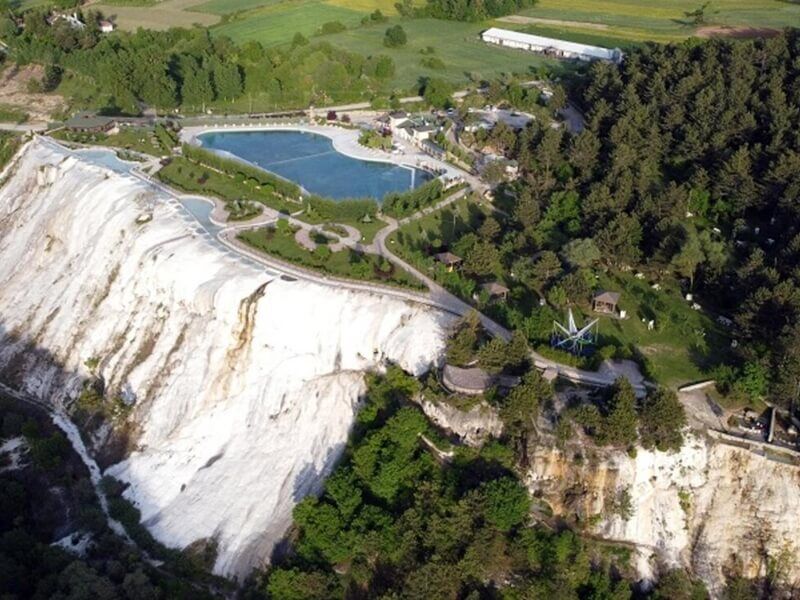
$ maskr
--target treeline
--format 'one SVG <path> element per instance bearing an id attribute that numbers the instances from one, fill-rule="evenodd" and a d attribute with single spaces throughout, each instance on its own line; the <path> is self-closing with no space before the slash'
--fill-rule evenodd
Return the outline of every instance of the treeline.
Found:
<path id="1" fill-rule="evenodd" d="M 305 199 L 306 215 L 310 217 L 315 221 L 340 221 L 349 222 L 360 221 L 365 222 L 374 219 L 379 209 L 378 203 L 371 198 L 334 200 L 313 195 Z"/>
<path id="2" fill-rule="evenodd" d="M 213 106 L 223 110 L 237 100 L 247 97 L 257 110 L 351 101 L 371 94 L 373 89 L 394 73 L 394 66 L 387 56 L 364 57 L 340 50 L 326 43 L 311 44 L 300 35 L 291 46 L 266 49 L 254 41 L 239 47 L 226 37 L 212 37 L 206 29 L 173 29 L 162 32 L 141 29 L 134 33 L 119 32 L 102 36 L 96 26 L 96 15 L 88 12 L 84 19 L 89 25 L 83 29 L 74 29 L 61 19 L 50 26 L 46 20 L 48 9 L 36 8 L 24 12 L 24 27 L 19 27 L 10 15 L 0 15 L 0 36 L 8 43 L 11 56 L 18 64 L 39 63 L 63 69 L 65 79 L 75 79 L 75 85 L 62 86 L 62 91 L 81 104 L 116 112 L 139 114 L 143 104 L 164 111 L 178 108 L 195 113 Z"/>
<path id="3" fill-rule="evenodd" d="M 553 532 L 530 523 L 531 498 L 509 466 L 510 460 L 507 450 L 495 442 L 478 451 L 457 447 L 454 460 L 440 460 L 438 451 L 447 449 L 447 442 L 438 437 L 422 413 L 407 402 L 419 389 L 417 381 L 392 368 L 384 377 L 371 376 L 367 398 L 344 458 L 327 482 L 321 498 L 308 497 L 295 508 L 294 550 L 258 586 L 273 600 L 351 598 L 610 598 L 625 600 L 632 597 L 629 565 L 569 530 Z M 677 570 L 654 590 L 654 598 L 706 597 L 704 589 Z M 697 595 L 677 596 L 687 590 Z"/>
<path id="4" fill-rule="evenodd" d="M 409 0 L 394 4 L 399 13 L 404 16 L 425 17 L 462 21 L 480 21 L 512 14 L 534 5 L 537 0 L 430 0 L 422 7 L 417 7 Z"/>
<path id="5" fill-rule="evenodd" d="M 399 218 L 410 215 L 424 208 L 434 204 L 443 198 L 445 190 L 441 180 L 435 178 L 421 185 L 414 189 L 401 193 L 390 193 L 385 196 L 382 202 L 382 211 L 387 214 Z"/>

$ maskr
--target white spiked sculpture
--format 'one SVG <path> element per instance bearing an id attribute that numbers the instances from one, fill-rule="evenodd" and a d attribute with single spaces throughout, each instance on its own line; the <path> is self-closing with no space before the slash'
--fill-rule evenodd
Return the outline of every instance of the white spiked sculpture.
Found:
<path id="1" fill-rule="evenodd" d="M 576 324 L 571 307 L 568 311 L 567 327 L 556 321 L 553 322 L 553 333 L 551 339 L 551 345 L 556 348 L 562 349 L 570 352 L 574 354 L 581 354 L 589 346 L 595 343 L 597 336 L 596 330 L 599 319 L 596 318 L 583 327 L 579 329 Z"/>

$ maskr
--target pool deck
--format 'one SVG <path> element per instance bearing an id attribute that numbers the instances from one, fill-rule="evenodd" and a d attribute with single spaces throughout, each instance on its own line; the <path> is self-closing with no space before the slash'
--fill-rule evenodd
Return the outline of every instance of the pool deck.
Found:
<path id="1" fill-rule="evenodd" d="M 406 168 L 413 168 L 439 171 L 448 178 L 462 178 L 475 189 L 482 191 L 487 186 L 476 177 L 450 164 L 422 152 L 414 146 L 403 141 L 393 140 L 402 149 L 398 154 L 365 147 L 357 141 L 362 130 L 355 128 L 349 128 L 333 125 L 317 125 L 296 123 L 276 124 L 251 124 L 243 123 L 239 125 L 205 126 L 193 126 L 182 129 L 180 135 L 181 141 L 194 145 L 202 145 L 198 136 L 207 133 L 250 132 L 265 131 L 296 131 L 321 135 L 331 140 L 336 151 L 346 156 L 360 160 L 390 164 Z"/>

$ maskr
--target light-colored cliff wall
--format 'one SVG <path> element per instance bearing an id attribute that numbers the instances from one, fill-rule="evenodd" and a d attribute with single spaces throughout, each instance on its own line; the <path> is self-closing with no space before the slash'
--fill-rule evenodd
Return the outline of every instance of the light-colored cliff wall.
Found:
<path id="1" fill-rule="evenodd" d="M 92 165 L 36 141 L 25 152 L 0 193 L 0 376 L 10 384 L 57 404 L 75 396 L 88 372 L 85 360 L 98 359 L 97 373 L 105 380 L 108 392 L 134 401 L 132 417 L 137 430 L 136 447 L 127 460 L 109 469 L 112 474 L 131 483 L 128 495 L 141 508 L 144 522 L 159 541 L 181 548 L 201 538 L 218 540 L 217 573 L 241 575 L 265 560 L 290 523 L 292 506 L 299 498 L 317 488 L 344 446 L 363 385 L 363 372 L 392 361 L 417 374 L 439 358 L 449 318 L 427 308 L 374 294 L 336 289 L 301 281 L 288 281 L 250 265 L 198 234 L 188 217 L 135 178 Z"/>
<path id="2" fill-rule="evenodd" d="M 800 581 L 800 533 L 797 520 L 800 513 L 800 468 L 761 456 L 737 447 L 691 435 L 679 453 L 651 452 L 640 448 L 634 459 L 624 453 L 574 448 L 563 451 L 541 448 L 532 453 L 528 479 L 529 489 L 541 494 L 559 514 L 579 514 L 595 535 L 636 546 L 640 575 L 650 579 L 656 567 L 680 565 L 690 568 L 717 593 L 722 587 L 726 570 L 752 577 L 765 575 L 769 560 L 780 562 L 785 582 Z M 631 500 L 632 515 L 626 520 L 614 511 L 625 489 Z"/>

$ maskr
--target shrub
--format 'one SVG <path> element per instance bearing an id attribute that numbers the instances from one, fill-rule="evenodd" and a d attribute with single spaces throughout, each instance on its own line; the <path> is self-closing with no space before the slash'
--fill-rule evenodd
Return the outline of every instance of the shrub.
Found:
<path id="1" fill-rule="evenodd" d="M 446 70 L 446 64 L 442 60 L 437 57 L 426 57 L 420 60 L 420 64 L 424 67 L 434 70 Z"/>
<path id="2" fill-rule="evenodd" d="M 405 46 L 407 42 L 407 36 L 401 25 L 395 25 L 386 30 L 383 42 L 385 47 L 394 48 Z"/>
<path id="3" fill-rule="evenodd" d="M 322 35 L 328 35 L 342 32 L 346 30 L 346 26 L 338 21 L 331 21 L 325 23 L 320 27 L 319 34 Z"/>

